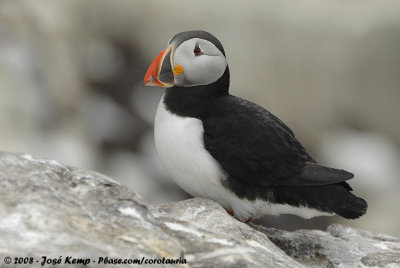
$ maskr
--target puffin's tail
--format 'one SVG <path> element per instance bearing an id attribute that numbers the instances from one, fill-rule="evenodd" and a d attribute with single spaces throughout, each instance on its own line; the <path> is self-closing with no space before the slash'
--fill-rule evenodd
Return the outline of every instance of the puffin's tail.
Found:
<path id="1" fill-rule="evenodd" d="M 335 184 L 317 187 L 308 190 L 320 192 L 319 193 L 317 198 L 311 198 L 306 204 L 319 210 L 331 213 L 335 213 L 347 219 L 356 219 L 365 214 L 367 210 L 367 202 L 363 199 L 358 197 L 351 193 L 352 189 L 349 184 L 345 182 Z"/>
<path id="2" fill-rule="evenodd" d="M 367 204 L 365 200 L 356 196 L 351 193 L 352 189 L 346 181 L 354 177 L 353 174 L 344 170 L 336 169 L 322 166 L 316 163 L 307 162 L 300 178 L 304 186 L 304 200 L 306 200 L 306 205 L 327 212 L 331 213 L 333 212 L 347 219 L 355 219 L 365 214 L 367 210 Z"/>
<path id="3" fill-rule="evenodd" d="M 318 210 L 322 212 L 334 213 L 348 219 L 355 219 L 365 214 L 367 210 L 367 202 L 363 199 L 356 196 L 351 193 L 352 190 L 348 183 L 344 182 L 334 184 L 319 186 L 309 186 L 301 187 L 301 189 L 294 187 L 288 187 L 283 191 L 279 191 L 276 202 L 289 204 L 293 206 L 304 206 Z"/>
<path id="4" fill-rule="evenodd" d="M 345 193 L 344 193 L 342 197 L 340 202 L 339 201 L 335 204 L 330 205 L 333 211 L 333 212 L 347 219 L 356 219 L 365 214 L 368 206 L 366 201 L 365 200 L 354 195 L 350 192 L 349 191 Z"/>

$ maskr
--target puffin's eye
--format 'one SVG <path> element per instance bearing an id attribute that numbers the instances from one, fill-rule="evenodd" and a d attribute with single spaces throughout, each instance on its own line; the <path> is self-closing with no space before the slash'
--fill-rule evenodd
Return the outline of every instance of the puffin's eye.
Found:
<path id="1" fill-rule="evenodd" d="M 194 49 L 194 51 L 193 51 L 195 56 L 198 56 L 204 53 L 202 51 L 198 44 L 197 43 Z"/>

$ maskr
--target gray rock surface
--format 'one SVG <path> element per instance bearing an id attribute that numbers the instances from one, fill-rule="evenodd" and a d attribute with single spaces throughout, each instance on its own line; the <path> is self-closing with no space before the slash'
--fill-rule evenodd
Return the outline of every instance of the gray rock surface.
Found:
<path id="1" fill-rule="evenodd" d="M 396 267 L 400 265 L 400 239 L 384 235 L 380 235 L 336 225 L 330 226 L 326 232 L 313 230 L 300 230 L 293 233 L 240 222 L 232 218 L 215 202 L 204 199 L 196 198 L 178 202 L 148 205 L 136 194 L 104 175 L 63 165 L 55 161 L 38 158 L 25 154 L 0 153 L 0 266 L 4 266 L 5 257 L 33 257 L 42 262 L 42 256 L 58 259 L 62 255 L 62 266 L 72 267 L 63 263 L 66 256 L 91 260 L 89 266 L 95 266 L 99 257 L 128 259 L 157 258 L 186 259 L 188 264 L 179 264 L 178 267 L 290 267 L 315 266 L 338 267 L 377 266 Z M 134 266 L 121 264 L 117 267 L 130 267 Z M 10 263 L 9 267 L 18 265 Z M 41 262 L 32 264 L 39 266 Z M 170 266 L 166 264 L 157 267 Z"/>
<path id="2" fill-rule="evenodd" d="M 288 232 L 251 224 L 252 227 L 268 236 L 270 240 L 283 250 L 286 254 L 292 257 L 297 261 L 307 266 L 346 267 L 376 266 L 381 267 L 400 267 L 400 238 L 396 238 L 391 236 L 380 234 L 376 234 L 339 225 L 331 225 L 327 228 L 326 232 L 317 230 L 299 230 L 295 232 Z"/>

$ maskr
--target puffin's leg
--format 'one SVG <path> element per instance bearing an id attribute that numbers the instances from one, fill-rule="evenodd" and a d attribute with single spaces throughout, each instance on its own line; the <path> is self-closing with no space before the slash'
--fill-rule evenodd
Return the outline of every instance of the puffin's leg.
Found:
<path id="1" fill-rule="evenodd" d="M 248 223 L 252 221 L 252 217 L 249 218 L 245 221 L 242 222 L 247 223 Z"/>
<path id="2" fill-rule="evenodd" d="M 237 220 L 244 223 L 247 223 L 252 221 L 252 218 L 251 217 L 246 220 L 242 220 L 244 221 L 238 219 L 235 217 L 234 216 L 234 212 L 232 211 L 227 210 L 225 211 Z"/>
<path id="3" fill-rule="evenodd" d="M 232 211 L 226 210 L 226 212 L 232 216 L 233 218 L 234 216 L 234 212 Z"/>

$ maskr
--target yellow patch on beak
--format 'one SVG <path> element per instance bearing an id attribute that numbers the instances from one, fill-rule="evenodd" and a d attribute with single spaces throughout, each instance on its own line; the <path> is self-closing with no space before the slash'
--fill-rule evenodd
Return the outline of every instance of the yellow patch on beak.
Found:
<path id="1" fill-rule="evenodd" d="M 184 72 L 183 67 L 177 64 L 172 71 L 175 75 L 179 75 L 183 73 Z"/>

